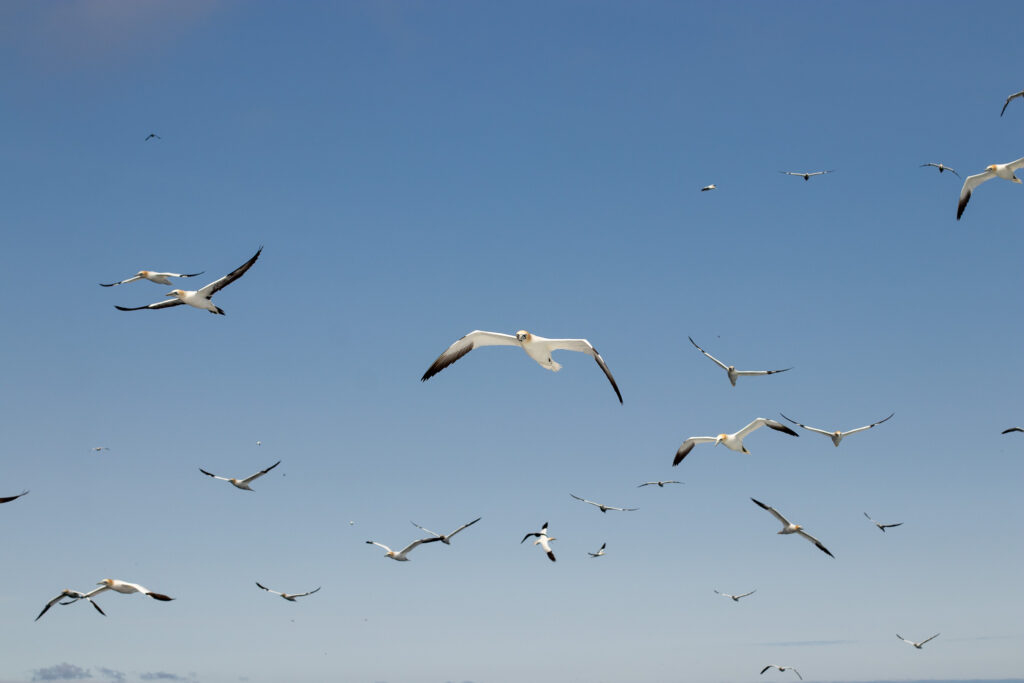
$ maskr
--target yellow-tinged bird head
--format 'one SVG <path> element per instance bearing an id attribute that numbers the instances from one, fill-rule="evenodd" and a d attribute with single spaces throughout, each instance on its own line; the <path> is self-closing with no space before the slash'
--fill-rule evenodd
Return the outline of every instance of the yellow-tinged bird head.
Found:
<path id="1" fill-rule="evenodd" d="M 841 435 L 841 431 L 839 430 L 837 430 L 832 433 L 833 436 L 838 437 Z"/>
<path id="2" fill-rule="evenodd" d="M 149 276 L 149 271 L 143 270 L 137 273 L 138 278 L 139 277 L 144 277 L 144 278 Z"/>
<path id="3" fill-rule="evenodd" d="M 714 445 L 718 445 L 722 442 L 727 439 L 728 435 L 723 433 L 717 436 Z"/>
<path id="4" fill-rule="evenodd" d="M 997 165 L 993 164 L 986 167 L 986 169 L 987 171 L 994 172 L 996 171 L 996 166 Z"/>
<path id="5" fill-rule="evenodd" d="M 516 334 L 516 339 L 520 342 L 525 342 L 531 340 L 532 336 L 528 331 L 524 330 L 519 330 Z"/>
<path id="6" fill-rule="evenodd" d="M 96 585 L 105 585 L 109 587 L 113 585 L 113 580 L 111 579 L 104 579 L 99 582 L 98 581 Z"/>
<path id="7" fill-rule="evenodd" d="M 164 295 L 168 297 L 171 296 L 175 296 L 180 298 L 184 293 L 183 290 L 177 289 L 175 289 Z"/>

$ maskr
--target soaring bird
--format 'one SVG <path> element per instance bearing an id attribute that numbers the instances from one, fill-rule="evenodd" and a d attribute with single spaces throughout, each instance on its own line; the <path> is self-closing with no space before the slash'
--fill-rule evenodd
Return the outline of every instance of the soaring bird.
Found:
<path id="1" fill-rule="evenodd" d="M 1016 98 L 1024 98 L 1024 90 L 1014 93 L 1008 96 L 1005 101 L 1000 115 L 1001 117 L 1005 112 L 1006 108 L 1011 101 Z"/>
<path id="2" fill-rule="evenodd" d="M 159 601 L 171 601 L 175 599 L 163 594 L 153 592 L 138 584 L 112 579 L 104 579 L 96 584 L 100 587 L 86 593 L 66 590 L 62 592 L 62 595 L 50 601 L 37 618 L 41 617 L 53 603 L 62 597 L 72 598 L 67 602 L 61 602 L 62 606 L 83 599 L 89 600 L 100 613 L 105 615 L 96 603 L 91 600 L 94 595 L 110 590 L 124 594 L 141 593 Z"/>
<path id="3" fill-rule="evenodd" d="M 868 514 L 869 513 L 863 512 L 864 516 L 870 520 L 874 525 L 884 533 L 887 528 L 898 527 L 904 523 L 884 524 L 880 523 L 872 519 Z"/>
<path id="4" fill-rule="evenodd" d="M 763 675 L 768 669 L 773 668 L 777 669 L 781 672 L 788 670 L 793 671 L 798 677 L 798 679 L 802 680 L 802 677 L 798 671 L 794 667 L 788 666 L 784 666 L 776 665 L 772 664 L 764 667 L 760 673 Z"/>
<path id="5" fill-rule="evenodd" d="M 596 553 L 592 553 L 588 552 L 588 555 L 593 558 L 604 556 L 605 554 L 606 543 L 603 543 Z"/>
<path id="6" fill-rule="evenodd" d="M 1021 184 L 1021 179 L 1017 178 L 1014 171 L 1024 166 L 1024 157 L 1015 161 L 1004 164 L 993 164 L 988 166 L 984 172 L 969 176 L 965 180 L 960 194 L 957 212 L 957 221 L 961 217 L 974 189 L 980 184 L 997 177 Z"/>
<path id="7" fill-rule="evenodd" d="M 106 616 L 102 609 L 92 599 L 82 592 L 65 589 L 59 594 L 50 600 L 35 619 L 37 621 L 55 604 L 59 602 L 64 598 L 71 598 L 71 601 L 59 603 L 63 605 L 70 604 L 80 599 L 87 599 L 101 615 Z"/>
<path id="8" fill-rule="evenodd" d="M 254 256 L 250 258 L 247 262 L 227 275 L 195 291 L 175 289 L 165 295 L 175 297 L 175 298 L 139 307 L 129 307 L 115 306 L 118 310 L 129 311 L 148 309 L 161 309 L 185 304 L 208 311 L 214 314 L 224 315 L 224 311 L 212 303 L 211 297 L 219 291 L 244 275 L 247 270 L 256 262 L 262 250 L 262 245 Z"/>
<path id="9" fill-rule="evenodd" d="M 741 376 L 769 375 L 784 372 L 790 370 L 791 368 L 776 370 L 744 371 L 737 371 L 733 365 L 728 366 L 702 349 L 691 337 L 688 337 L 692 344 L 704 355 L 726 371 L 732 386 L 735 386 L 737 378 Z"/>
<path id="10" fill-rule="evenodd" d="M 635 511 L 639 508 L 624 508 L 609 506 L 582 498 L 570 493 L 570 496 L 575 499 L 592 505 L 598 508 L 603 514 L 609 510 L 618 511 Z"/>
<path id="11" fill-rule="evenodd" d="M 763 426 L 767 426 L 774 430 L 783 432 L 793 436 L 799 436 L 795 431 L 776 421 L 759 417 L 742 429 L 732 434 L 720 434 L 716 437 L 708 436 L 696 436 L 687 438 L 677 451 L 672 466 L 678 465 L 693 448 L 696 444 L 707 443 L 721 444 L 732 450 L 748 454 L 750 453 L 743 445 L 744 438 L 752 432 Z"/>
<path id="12" fill-rule="evenodd" d="M 98 453 L 103 451 L 106 450 L 110 450 L 110 448 L 108 447 L 92 447 L 91 450 Z"/>
<path id="13" fill-rule="evenodd" d="M 791 534 L 795 533 L 814 543 L 821 551 L 834 558 L 832 554 L 820 541 L 804 531 L 802 525 L 793 524 L 777 511 L 773 508 L 755 499 L 751 498 L 753 502 L 762 508 L 768 511 L 778 520 L 782 523 L 783 529 L 777 534 Z"/>
<path id="14" fill-rule="evenodd" d="M 960 177 L 959 175 L 953 168 L 946 166 L 940 162 L 940 163 L 929 162 L 921 165 L 921 167 L 934 167 L 939 170 L 940 174 L 944 171 L 949 171 L 958 177 Z"/>
<path id="15" fill-rule="evenodd" d="M 4 497 L 0 497 L 0 504 L 7 503 L 15 500 L 29 493 L 30 491 L 26 490 L 21 493 L 13 496 Z"/>
<path id="16" fill-rule="evenodd" d="M 898 634 L 896 634 L 899 639 L 905 642 L 914 646 L 915 648 L 920 650 L 924 644 L 935 638 L 941 634 L 937 633 L 932 636 L 922 641 L 918 642 L 911 641 L 904 638 Z"/>
<path id="17" fill-rule="evenodd" d="M 204 474 L 213 478 L 227 481 L 236 487 L 243 490 L 253 491 L 248 484 L 261 477 L 279 465 L 281 461 L 279 459 L 275 464 L 244 479 L 228 478 L 217 476 L 199 467 L 199 471 Z"/>
<path id="18" fill-rule="evenodd" d="M 780 173 L 798 177 L 802 177 L 806 182 L 811 176 L 823 175 L 829 173 L 834 172 L 834 170 L 823 170 L 825 171 L 809 172 L 794 172 L 780 171 Z"/>
<path id="19" fill-rule="evenodd" d="M 701 192 L 715 190 L 719 188 L 714 184 L 710 184 L 701 188 Z"/>
<path id="20" fill-rule="evenodd" d="M 755 590 L 743 594 L 735 595 L 721 593 L 716 590 L 713 591 L 717 594 L 731 599 L 735 602 L 737 602 L 742 598 L 749 596 L 756 592 L 756 588 Z"/>
<path id="21" fill-rule="evenodd" d="M 410 522 L 418 528 L 436 537 L 446 545 L 450 545 L 450 539 L 455 535 L 464 529 L 480 521 L 481 517 L 479 517 L 468 523 L 464 524 L 448 534 L 439 534 L 423 527 L 414 522 Z"/>
<path id="22" fill-rule="evenodd" d="M 255 582 L 257 586 L 265 591 L 279 595 L 284 599 L 293 602 L 295 602 L 297 598 L 310 595 L 320 590 L 320 587 L 308 592 L 300 594 L 291 594 L 275 591 L 264 586 L 258 582 Z"/>
<path id="23" fill-rule="evenodd" d="M 194 277 L 202 274 L 206 271 L 190 274 L 181 274 L 165 272 L 158 272 L 145 270 L 141 270 L 135 276 L 113 283 L 106 284 L 98 283 L 104 287 L 111 287 L 136 281 L 141 279 L 145 279 L 158 284 L 164 285 L 168 285 L 172 284 L 168 278 L 185 278 Z"/>
<path id="24" fill-rule="evenodd" d="M 780 415 L 790 422 L 810 431 L 828 436 L 837 448 L 843 438 L 849 435 L 869 429 L 885 422 L 894 416 L 894 412 L 887 417 L 874 423 L 848 431 L 842 431 L 836 430 L 831 432 L 824 430 L 807 426 L 792 419 L 780 413 Z"/>
<path id="25" fill-rule="evenodd" d="M 1005 434 L 1013 432 L 1024 432 L 1024 429 L 1017 427 L 1013 427 L 1002 431 L 1001 434 Z"/>
<path id="26" fill-rule="evenodd" d="M 152 139 L 162 140 L 162 137 L 154 133 L 149 133 L 144 140 L 144 142 L 148 141 Z"/>
<path id="27" fill-rule="evenodd" d="M 643 487 L 651 485 L 656 485 L 663 488 L 667 484 L 680 484 L 684 483 L 679 481 L 673 480 L 666 480 L 662 481 L 652 481 L 644 482 L 636 487 Z"/>
<path id="28" fill-rule="evenodd" d="M 386 550 L 386 556 L 397 561 L 409 561 L 408 554 L 414 549 L 421 544 L 434 542 L 442 540 L 438 537 L 432 537 L 434 538 L 419 539 L 412 542 L 404 548 L 399 551 L 393 551 L 387 546 L 377 542 L 371 541 L 366 541 L 367 544 L 372 544 L 380 547 Z"/>
<path id="29" fill-rule="evenodd" d="M 476 348 L 484 346 L 519 346 L 531 358 L 544 368 L 556 372 L 563 366 L 551 359 L 551 353 L 556 350 L 570 350 L 588 354 L 593 357 L 610 382 L 621 403 L 622 396 L 613 377 L 603 359 L 590 342 L 585 339 L 549 339 L 534 335 L 525 330 L 520 330 L 514 335 L 476 330 L 465 335 L 448 347 L 434 362 L 421 377 L 421 381 L 426 381 Z"/>
<path id="30" fill-rule="evenodd" d="M 545 522 L 540 532 L 532 532 L 525 535 L 521 541 L 521 545 L 527 538 L 533 537 L 537 537 L 533 544 L 535 545 L 539 544 L 546 553 L 549 559 L 554 562 L 556 559 L 554 554 L 550 547 L 549 543 L 557 539 L 553 537 L 549 537 L 547 533 L 549 523 Z"/>

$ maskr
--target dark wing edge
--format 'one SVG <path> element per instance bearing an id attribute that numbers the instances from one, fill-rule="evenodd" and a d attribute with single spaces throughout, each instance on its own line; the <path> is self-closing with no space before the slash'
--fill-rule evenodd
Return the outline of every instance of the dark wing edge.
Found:
<path id="1" fill-rule="evenodd" d="M 148 309 L 153 309 L 153 310 L 172 307 L 185 303 L 179 299 L 176 298 L 172 300 L 163 301 L 148 305 L 139 307 L 124 307 L 115 305 L 115 308 L 122 311 L 130 311 Z"/>
<path id="2" fill-rule="evenodd" d="M 474 349 L 474 344 L 471 343 L 449 355 L 449 350 L 468 335 L 464 335 L 441 354 L 427 370 L 421 378 L 422 383 L 426 381 L 430 378 L 457 361 Z"/>

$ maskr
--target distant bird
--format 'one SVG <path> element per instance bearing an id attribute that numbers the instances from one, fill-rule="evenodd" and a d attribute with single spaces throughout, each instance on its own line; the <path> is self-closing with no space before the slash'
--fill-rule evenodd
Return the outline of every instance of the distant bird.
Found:
<path id="1" fill-rule="evenodd" d="M 652 481 L 644 482 L 636 487 L 643 487 L 651 485 L 656 485 L 663 488 L 667 484 L 682 484 L 684 483 L 679 481 L 673 480 L 668 480 L 664 481 Z"/>
<path id="2" fill-rule="evenodd" d="M 549 543 L 557 539 L 547 536 L 548 524 L 549 523 L 545 522 L 540 532 L 532 532 L 525 535 L 521 541 L 521 545 L 527 538 L 533 537 L 537 537 L 533 544 L 537 545 L 539 544 L 546 553 L 549 559 L 554 562 L 556 559 L 554 554 L 550 547 Z"/>
<path id="3" fill-rule="evenodd" d="M 144 142 L 148 141 L 152 139 L 162 140 L 162 137 L 154 133 L 150 133 L 144 140 Z"/>
<path id="4" fill-rule="evenodd" d="M 941 634 L 937 633 L 932 636 L 920 642 L 915 642 L 904 638 L 898 634 L 896 634 L 899 639 L 905 642 L 914 646 L 915 648 L 920 650 L 924 644 L 935 638 Z"/>
<path id="5" fill-rule="evenodd" d="M 30 491 L 26 490 L 21 493 L 13 496 L 5 497 L 0 498 L 0 504 L 7 503 L 15 500 L 29 493 Z"/>
<path id="6" fill-rule="evenodd" d="M 897 527 L 904 523 L 884 524 L 880 523 L 872 519 L 868 514 L 869 513 L 863 512 L 864 516 L 868 518 L 873 524 L 883 532 L 888 528 Z"/>
<path id="7" fill-rule="evenodd" d="M 261 477 L 279 465 L 281 461 L 275 462 L 275 464 L 244 479 L 228 478 L 217 476 L 199 467 L 199 471 L 204 474 L 213 478 L 227 481 L 236 487 L 243 490 L 253 491 L 248 484 Z"/>
<path id="8" fill-rule="evenodd" d="M 102 609 L 92 599 L 81 592 L 68 589 L 64 589 L 61 593 L 49 601 L 35 619 L 37 621 L 55 604 L 66 598 L 71 598 L 70 602 L 62 603 L 62 605 L 71 603 L 81 599 L 86 599 L 102 615 L 106 616 Z"/>
<path id="9" fill-rule="evenodd" d="M 421 381 L 426 381 L 476 348 L 486 346 L 519 346 L 531 358 L 544 368 L 556 372 L 563 366 L 551 359 L 551 353 L 556 350 L 567 350 L 585 353 L 593 357 L 610 382 L 621 403 L 622 396 L 613 377 L 603 359 L 590 342 L 585 339 L 549 339 L 534 335 L 525 330 L 519 330 L 515 335 L 475 330 L 457 340 L 442 353 L 421 377 Z"/>
<path id="10" fill-rule="evenodd" d="M 869 429 L 885 422 L 894 416 L 894 412 L 885 418 L 874 423 L 858 428 L 844 432 L 837 430 L 831 432 L 824 430 L 807 426 L 792 419 L 780 413 L 780 415 L 790 422 L 810 431 L 828 436 L 837 448 L 843 438 L 849 435 Z"/>
<path id="11" fill-rule="evenodd" d="M 259 441 L 259 439 L 256 443 L 257 446 L 261 446 L 262 445 L 262 441 Z"/>
<path id="12" fill-rule="evenodd" d="M 619 511 L 635 511 L 639 508 L 624 508 L 609 506 L 582 498 L 570 493 L 570 496 L 575 499 L 597 507 L 602 513 L 606 513 L 608 510 Z"/>
<path id="13" fill-rule="evenodd" d="M 940 174 L 944 171 L 949 171 L 958 177 L 960 177 L 958 173 L 952 168 L 940 163 L 929 162 L 921 165 L 921 167 L 934 167 L 939 170 Z"/>
<path id="14" fill-rule="evenodd" d="M 1008 180 L 1015 183 L 1022 183 L 1021 179 L 1017 178 L 1014 171 L 1024 166 L 1024 157 L 1015 161 L 1004 164 L 993 164 L 988 166 L 985 171 L 979 174 L 968 176 L 965 180 L 960 194 L 957 212 L 957 221 L 961 217 L 974 189 L 981 184 L 996 177 Z"/>
<path id="15" fill-rule="evenodd" d="M 106 450 L 110 450 L 109 447 L 92 447 L 91 450 L 98 453 L 99 452 Z"/>
<path id="16" fill-rule="evenodd" d="M 801 177 L 806 181 L 812 176 L 823 175 L 829 173 L 834 172 L 834 170 L 823 170 L 825 171 L 809 172 L 794 172 L 780 171 L 780 173 L 792 176 Z"/>
<path id="17" fill-rule="evenodd" d="M 1017 427 L 1013 427 L 1002 431 L 1001 434 L 1005 434 L 1013 432 L 1024 432 L 1024 429 Z"/>
<path id="18" fill-rule="evenodd" d="M 767 666 L 759 672 L 763 675 L 768 669 L 773 668 L 777 669 L 782 672 L 789 670 L 793 671 L 798 677 L 798 679 L 802 680 L 802 677 L 798 671 L 794 667 L 786 666 L 781 666 L 772 664 Z"/>
<path id="19" fill-rule="evenodd" d="M 707 191 L 716 190 L 717 186 L 715 184 L 711 184 L 701 188 L 701 192 Z"/>
<path id="20" fill-rule="evenodd" d="M 717 594 L 731 599 L 735 602 L 737 602 L 742 598 L 749 596 L 756 592 L 756 589 L 747 593 L 736 595 L 721 593 L 716 590 L 713 591 Z"/>
<path id="21" fill-rule="evenodd" d="M 409 561 L 408 554 L 414 549 L 421 544 L 436 542 L 442 539 L 438 537 L 433 538 L 419 539 L 414 541 L 398 552 L 392 550 L 387 546 L 377 542 L 371 541 L 366 541 L 367 544 L 372 544 L 380 547 L 386 550 L 386 556 L 397 561 Z"/>
<path id="22" fill-rule="evenodd" d="M 605 555 L 606 542 L 602 544 L 602 545 L 596 553 L 592 553 L 588 552 L 588 555 L 594 558 L 599 557 Z"/>
<path id="23" fill-rule="evenodd" d="M 265 591 L 279 595 L 284 599 L 293 602 L 295 602 L 297 598 L 310 595 L 320 590 L 320 587 L 308 592 L 300 594 L 291 594 L 278 592 L 268 588 L 256 581 L 257 586 Z"/>
<path id="24" fill-rule="evenodd" d="M 705 351 L 690 337 L 688 337 L 692 344 L 704 355 L 726 371 L 732 386 L 735 386 L 737 378 L 741 376 L 769 375 L 784 372 L 790 370 L 791 368 L 776 370 L 748 371 L 737 371 L 734 366 L 725 364 L 709 354 Z"/>
<path id="25" fill-rule="evenodd" d="M 742 429 L 732 434 L 720 434 L 716 437 L 708 436 L 696 436 L 687 438 L 679 448 L 673 462 L 673 466 L 678 465 L 693 448 L 696 444 L 707 443 L 721 444 L 732 450 L 748 454 L 750 453 L 743 444 L 744 438 L 752 432 L 763 426 L 767 426 L 774 430 L 794 436 L 799 436 L 795 431 L 776 421 L 759 417 Z"/>
<path id="26" fill-rule="evenodd" d="M 478 522 L 481 518 L 479 517 L 468 523 L 464 524 L 448 534 L 442 535 L 420 526 L 414 522 L 410 522 L 418 528 L 434 536 L 435 536 L 445 544 L 450 546 L 450 539 L 455 535 L 464 529 Z"/>
<path id="27" fill-rule="evenodd" d="M 793 524 L 777 511 L 773 508 L 755 499 L 751 498 L 753 502 L 762 508 L 768 511 L 782 523 L 783 529 L 777 534 L 791 534 L 795 533 L 814 543 L 821 551 L 834 558 L 832 554 L 820 541 L 804 531 L 802 525 Z"/>
<path id="28" fill-rule="evenodd" d="M 262 251 L 262 246 L 257 253 L 244 264 L 225 276 L 195 291 L 175 289 L 164 296 L 174 296 L 174 299 L 157 302 L 146 306 L 136 307 L 129 307 L 115 306 L 118 310 L 129 311 L 148 309 L 161 309 L 185 304 L 217 314 L 224 315 L 224 311 L 211 303 L 211 297 L 219 291 L 244 275 L 247 270 L 255 263 Z"/>
<path id="29" fill-rule="evenodd" d="M 1010 95 L 1006 98 L 1000 116 L 1004 114 L 1007 106 L 1013 99 L 1018 98 L 1024 98 L 1024 90 Z"/>
<path id="30" fill-rule="evenodd" d="M 202 274 L 206 271 L 190 274 L 182 274 L 141 270 L 135 276 L 113 283 L 106 284 L 98 283 L 103 287 L 111 287 L 136 281 L 141 279 L 145 279 L 158 284 L 164 285 L 168 285 L 172 284 L 168 278 L 185 278 L 194 277 Z"/>

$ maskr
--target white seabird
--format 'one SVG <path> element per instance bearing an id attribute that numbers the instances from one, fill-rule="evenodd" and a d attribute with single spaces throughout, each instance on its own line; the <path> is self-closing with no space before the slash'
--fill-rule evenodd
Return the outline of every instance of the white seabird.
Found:
<path id="1" fill-rule="evenodd" d="M 386 556 L 397 561 L 409 561 L 408 553 L 421 544 L 439 541 L 442 539 L 438 537 L 419 539 L 414 541 L 398 552 L 392 550 L 387 546 L 377 542 L 371 541 L 366 541 L 367 544 L 372 544 L 380 547 L 386 550 Z"/>
<path id="2" fill-rule="evenodd" d="M 704 192 L 705 191 L 709 191 L 718 189 L 716 185 L 715 184 L 711 184 L 706 186 L 702 187 L 700 191 Z"/>
<path id="3" fill-rule="evenodd" d="M 725 364 L 705 351 L 690 337 L 688 337 L 692 344 L 704 355 L 726 371 L 732 386 L 736 386 L 737 377 L 744 376 L 769 375 L 784 372 L 792 369 L 792 367 L 784 369 L 776 370 L 748 371 L 737 371 L 734 366 Z"/>
<path id="4" fill-rule="evenodd" d="M 545 522 L 540 532 L 532 532 L 525 535 L 521 541 L 521 545 L 528 537 L 537 537 L 537 540 L 534 541 L 533 545 L 540 545 L 552 562 L 556 561 L 555 555 L 551 549 L 549 543 L 558 539 L 547 536 L 548 524 L 549 523 Z"/>
<path id="5" fill-rule="evenodd" d="M 1004 164 L 993 164 L 988 166 L 984 172 L 974 175 L 968 176 L 965 180 L 960 194 L 957 211 L 957 221 L 961 217 L 974 189 L 980 184 L 997 177 L 1021 184 L 1021 179 L 1017 178 L 1014 171 L 1024 166 L 1024 157 L 1015 161 Z"/>
<path id="6" fill-rule="evenodd" d="M 70 604 L 78 600 L 83 599 L 88 600 L 101 615 L 106 616 L 102 609 L 89 597 L 84 593 L 65 588 L 60 594 L 50 600 L 35 619 L 37 621 L 55 604 L 66 598 L 71 598 L 70 602 L 61 602 L 62 605 Z"/>
<path id="7" fill-rule="evenodd" d="M 1011 101 L 1016 98 L 1024 98 L 1024 90 L 1010 95 L 1006 98 L 1000 116 L 1002 116 L 1005 112 L 1006 108 Z"/>
<path id="8" fill-rule="evenodd" d="M 112 579 L 104 579 L 96 584 L 100 587 L 86 593 L 73 596 L 70 602 L 74 602 L 80 599 L 89 599 L 98 594 L 110 590 L 124 594 L 141 593 L 159 601 L 171 601 L 174 599 L 166 595 L 154 592 L 138 584 Z"/>
<path id="9" fill-rule="evenodd" d="M 812 176 L 823 175 L 829 173 L 834 172 L 834 170 L 823 170 L 825 171 L 809 172 L 794 172 L 780 171 L 780 173 L 792 176 L 801 177 L 806 181 Z"/>
<path id="10" fill-rule="evenodd" d="M 168 285 L 172 284 L 168 278 L 185 278 L 194 277 L 202 274 L 206 271 L 190 274 L 183 274 L 164 272 L 158 272 L 145 270 L 141 270 L 135 276 L 110 284 L 98 283 L 104 287 L 111 287 L 143 279 L 162 285 Z"/>
<path id="11" fill-rule="evenodd" d="M 832 554 L 820 541 L 804 531 L 802 525 L 793 524 L 773 508 L 755 499 L 751 498 L 753 502 L 762 508 L 770 512 L 778 520 L 783 524 L 783 529 L 777 534 L 791 534 L 796 533 L 815 544 L 821 551 L 834 558 Z"/>
<path id="12" fill-rule="evenodd" d="M 185 304 L 208 311 L 214 314 L 224 315 L 224 311 L 212 303 L 211 297 L 219 291 L 244 275 L 247 270 L 254 264 L 262 252 L 262 245 L 254 256 L 245 263 L 227 275 L 195 291 L 175 289 L 165 295 L 175 297 L 174 299 L 166 300 L 139 307 L 129 307 L 115 306 L 118 310 L 129 311 L 148 309 L 161 309 Z"/>
<path id="13" fill-rule="evenodd" d="M 598 508 L 603 514 L 609 510 L 618 511 L 635 511 L 639 508 L 624 508 L 609 506 L 582 498 L 570 493 L 570 496 L 577 500 L 590 504 Z"/>
<path id="14" fill-rule="evenodd" d="M 423 527 L 414 522 L 410 522 L 418 528 L 436 537 L 446 545 L 450 545 L 450 539 L 455 535 L 464 529 L 478 522 L 481 518 L 479 517 L 468 523 L 464 524 L 448 534 L 439 534 Z"/>
<path id="15" fill-rule="evenodd" d="M 216 479 L 227 481 L 236 487 L 243 490 L 253 491 L 248 484 L 264 475 L 279 465 L 281 461 L 279 459 L 275 464 L 244 479 L 228 478 L 217 476 L 199 467 L 199 471 L 206 475 Z"/>
<path id="16" fill-rule="evenodd" d="M 279 592 L 268 588 L 256 581 L 257 586 L 265 591 L 279 595 L 284 599 L 293 602 L 295 602 L 297 598 L 310 595 L 320 590 L 320 587 L 308 592 L 300 594 L 291 594 Z"/>
<path id="17" fill-rule="evenodd" d="M 534 335 L 525 330 L 520 330 L 514 335 L 476 330 L 462 337 L 448 347 L 435 361 L 421 377 L 421 381 L 426 381 L 476 348 L 484 346 L 519 346 L 531 358 L 544 368 L 556 372 L 563 366 L 551 359 L 551 353 L 556 350 L 567 350 L 585 353 L 593 357 L 610 382 L 621 403 L 622 396 L 613 377 L 603 359 L 590 342 L 585 339 L 549 339 Z"/>
<path id="18" fill-rule="evenodd" d="M 872 522 L 879 529 L 884 533 L 887 528 L 898 527 L 904 523 L 883 524 L 876 521 L 871 518 L 868 513 L 864 512 L 864 516 Z"/>
<path id="19" fill-rule="evenodd" d="M 7 503 L 15 500 L 29 493 L 30 491 L 26 490 L 21 493 L 13 496 L 4 497 L 0 497 L 0 504 Z"/>
<path id="20" fill-rule="evenodd" d="M 945 171 L 949 171 L 958 177 L 960 177 L 959 175 L 953 168 L 946 166 L 940 162 L 941 163 L 928 162 L 930 163 L 921 164 L 921 167 L 934 167 L 939 170 L 940 174 Z"/>
<path id="21" fill-rule="evenodd" d="M 735 595 L 721 593 L 716 590 L 713 591 L 717 594 L 731 599 L 735 602 L 737 602 L 742 598 L 749 596 L 756 592 L 756 588 L 755 590 L 743 594 Z"/>
<path id="22" fill-rule="evenodd" d="M 636 487 L 643 487 L 651 485 L 656 485 L 663 488 L 667 484 L 680 484 L 684 483 L 679 481 L 673 480 L 666 480 L 662 481 L 652 481 L 644 482 Z"/>
<path id="23" fill-rule="evenodd" d="M 592 553 L 588 552 L 588 555 L 594 558 L 606 555 L 605 554 L 606 543 L 603 543 L 596 553 Z"/>
<path id="24" fill-rule="evenodd" d="M 799 436 L 796 432 L 784 425 L 774 420 L 759 417 L 737 432 L 730 434 L 720 434 L 716 437 L 708 436 L 696 436 L 687 438 L 677 451 L 672 466 L 678 465 L 693 448 L 696 444 L 707 443 L 721 444 L 732 450 L 748 454 L 751 453 L 743 446 L 743 439 L 752 432 L 763 426 L 767 426 L 774 430 L 783 432 L 793 436 Z"/>
<path id="25" fill-rule="evenodd" d="M 935 638 L 941 634 L 937 633 L 932 636 L 922 641 L 918 642 L 911 641 L 904 638 L 898 634 L 896 634 L 899 639 L 905 642 L 914 646 L 915 648 L 920 650 L 924 644 Z"/>
<path id="26" fill-rule="evenodd" d="M 838 447 L 843 438 L 849 435 L 866 430 L 885 422 L 894 416 L 894 412 L 887 417 L 874 423 L 858 428 L 844 432 L 837 430 L 831 432 L 824 430 L 807 426 L 792 419 L 780 413 L 780 415 L 789 421 L 807 430 L 828 436 L 833 442 L 836 447 Z"/>
<path id="27" fill-rule="evenodd" d="M 776 665 L 772 664 L 764 667 L 760 673 L 763 675 L 767 670 L 771 668 L 775 668 L 782 672 L 789 670 L 793 671 L 798 677 L 798 679 L 802 680 L 802 677 L 798 671 L 794 667 L 788 666 L 784 666 Z"/>
<path id="28" fill-rule="evenodd" d="M 98 453 L 103 451 L 106 450 L 110 450 L 110 448 L 108 447 L 92 447 L 91 450 Z"/>

